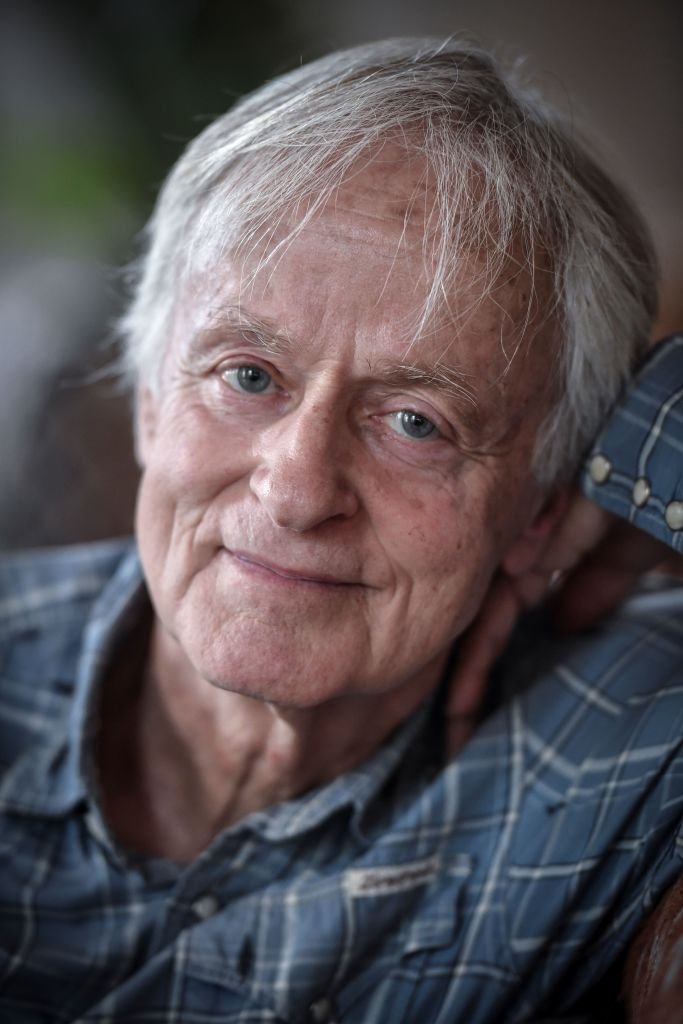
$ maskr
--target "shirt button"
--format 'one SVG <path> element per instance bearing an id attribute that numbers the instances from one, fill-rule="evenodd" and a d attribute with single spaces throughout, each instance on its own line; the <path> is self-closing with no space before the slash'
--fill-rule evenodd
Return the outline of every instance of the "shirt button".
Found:
<path id="1" fill-rule="evenodd" d="M 665 511 L 665 520 L 669 528 L 673 531 L 678 531 L 683 529 L 683 501 L 672 501 L 667 504 Z"/>
<path id="2" fill-rule="evenodd" d="M 309 1020 L 315 1024 L 333 1024 L 333 1008 L 331 1000 L 327 997 L 323 997 L 318 1000 L 309 1006 Z"/>
<path id="3" fill-rule="evenodd" d="M 640 477 L 635 481 L 632 492 L 632 498 L 635 505 L 639 508 L 646 504 L 650 496 L 651 492 L 649 481 L 644 477 Z"/>
<path id="4" fill-rule="evenodd" d="M 605 483 L 609 478 L 612 468 L 610 461 L 604 456 L 600 454 L 596 454 L 591 459 L 589 465 L 589 473 L 591 478 L 594 483 L 599 484 Z"/>
<path id="5" fill-rule="evenodd" d="M 199 920 L 206 920 L 214 915 L 219 909 L 219 903 L 216 897 L 210 893 L 206 893 L 199 897 L 191 904 L 191 909 Z"/>

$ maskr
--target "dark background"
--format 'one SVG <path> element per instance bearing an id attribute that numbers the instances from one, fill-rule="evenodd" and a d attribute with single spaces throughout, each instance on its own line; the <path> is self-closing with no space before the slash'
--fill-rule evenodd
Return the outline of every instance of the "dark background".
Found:
<path id="1" fill-rule="evenodd" d="M 344 0 L 258 0 L 248 3 L 189 0 L 0 0 L 0 546 L 11 547 L 89 539 L 129 531 L 136 475 L 131 453 L 127 402 L 105 370 L 114 353 L 107 343 L 123 292 L 120 268 L 135 254 L 134 239 L 149 213 L 157 187 L 187 140 L 234 99 L 271 76 L 329 50 L 389 35 L 467 33 L 509 55 L 525 54 L 547 92 L 587 127 L 606 164 L 635 196 L 654 234 L 663 269 L 660 332 L 683 324 L 683 198 L 680 187 L 683 148 L 682 87 L 682 4 L 668 0 L 576 0 L 567 4 L 536 0 Z"/>

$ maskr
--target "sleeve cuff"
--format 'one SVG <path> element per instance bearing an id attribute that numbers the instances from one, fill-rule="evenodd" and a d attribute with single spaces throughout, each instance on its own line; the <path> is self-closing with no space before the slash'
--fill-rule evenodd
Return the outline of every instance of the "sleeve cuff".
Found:
<path id="1" fill-rule="evenodd" d="M 677 334 L 660 343 L 652 352 L 594 444 L 585 463 L 581 478 L 582 491 L 600 506 L 618 515 L 663 541 L 677 551 L 683 552 L 683 334 Z"/>

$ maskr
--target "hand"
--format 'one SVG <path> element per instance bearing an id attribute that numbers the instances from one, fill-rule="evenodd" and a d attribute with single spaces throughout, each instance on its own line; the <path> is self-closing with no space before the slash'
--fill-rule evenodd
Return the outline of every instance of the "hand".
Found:
<path id="1" fill-rule="evenodd" d="M 643 573 L 671 556 L 670 549 L 649 535 L 603 510 L 576 491 L 572 496 L 566 511 L 530 569 L 516 576 L 501 572 L 495 577 L 477 616 L 462 640 L 450 688 L 446 709 L 449 756 L 455 756 L 474 730 L 491 668 L 506 646 L 521 614 L 538 603 L 552 590 L 553 615 L 559 628 L 571 631 L 589 627 L 614 608 L 627 596 Z"/>

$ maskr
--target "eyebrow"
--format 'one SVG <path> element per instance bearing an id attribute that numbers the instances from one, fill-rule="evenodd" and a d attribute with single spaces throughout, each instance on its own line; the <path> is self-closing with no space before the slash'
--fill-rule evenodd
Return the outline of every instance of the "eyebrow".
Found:
<path id="1" fill-rule="evenodd" d="M 469 382 L 469 375 L 455 368 L 449 367 L 441 363 L 429 364 L 418 361 L 414 363 L 374 364 L 373 369 L 381 381 L 395 387 L 418 386 L 443 393 L 449 399 L 467 403 L 474 408 L 477 402 L 473 387 Z"/>
<path id="2" fill-rule="evenodd" d="M 290 354 L 296 349 L 296 344 L 288 333 L 278 330 L 270 320 L 257 318 L 242 307 L 231 305 L 209 311 L 207 327 L 190 340 L 188 347 L 190 354 L 204 354 L 215 336 L 215 346 L 219 347 L 224 340 L 220 332 L 225 329 L 238 329 L 267 354 L 278 356 Z M 476 405 L 475 396 L 467 374 L 456 368 L 449 367 L 440 362 L 430 364 L 419 360 L 411 363 L 377 362 L 370 363 L 372 375 L 388 385 L 397 387 L 419 385 L 442 392 L 450 398 Z"/>
<path id="3" fill-rule="evenodd" d="M 415 386 L 440 393 L 457 408 L 459 418 L 470 431 L 479 432 L 483 429 L 484 416 L 469 374 L 440 361 L 428 362 L 419 359 L 410 362 L 368 361 L 369 376 L 382 385 L 398 388 Z M 225 330 L 237 330 L 265 355 L 275 358 L 290 356 L 297 348 L 296 341 L 285 331 L 280 330 L 267 318 L 257 317 L 242 306 L 232 304 L 210 309 L 203 327 L 189 339 L 185 353 L 197 371 L 225 349 Z"/>
<path id="4" fill-rule="evenodd" d="M 210 358 L 216 350 L 225 348 L 225 330 L 238 330 L 267 355 L 277 358 L 291 353 L 295 347 L 293 340 L 288 334 L 277 329 L 274 324 L 266 319 L 257 318 L 239 305 L 229 305 L 210 309 L 206 323 L 188 341 L 186 354 L 194 360 L 198 358 L 203 361 Z"/>

